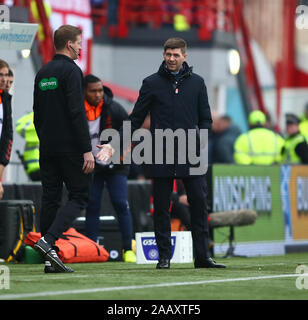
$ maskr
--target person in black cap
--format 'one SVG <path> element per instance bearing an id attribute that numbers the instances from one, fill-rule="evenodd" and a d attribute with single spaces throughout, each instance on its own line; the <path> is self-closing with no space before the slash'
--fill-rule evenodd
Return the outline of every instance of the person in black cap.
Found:
<path id="1" fill-rule="evenodd" d="M 286 114 L 286 128 L 287 136 L 284 145 L 282 149 L 282 162 L 292 164 L 308 164 L 308 145 L 306 140 L 304 136 L 300 133 L 299 128 L 300 119 L 296 115 L 292 114 Z"/>

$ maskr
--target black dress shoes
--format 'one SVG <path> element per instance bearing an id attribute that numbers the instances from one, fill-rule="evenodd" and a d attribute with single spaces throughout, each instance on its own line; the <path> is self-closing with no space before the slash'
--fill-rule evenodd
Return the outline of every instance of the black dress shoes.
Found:
<path id="1" fill-rule="evenodd" d="M 34 249 L 46 260 L 50 261 L 51 265 L 55 271 L 60 272 L 69 273 L 74 272 L 74 270 L 63 263 L 58 256 L 55 249 L 42 237 L 34 244 Z M 44 269 L 45 274 L 46 273 L 54 273 L 52 272 L 47 272 L 53 269 L 51 269 L 47 271 L 50 268 Z"/>
<path id="2" fill-rule="evenodd" d="M 157 264 L 156 267 L 156 269 L 169 269 L 170 267 L 170 260 L 168 259 L 160 259 Z"/>
<path id="3" fill-rule="evenodd" d="M 202 261 L 203 262 L 195 260 L 194 266 L 196 267 L 194 268 L 225 268 L 227 267 L 223 264 L 219 264 L 215 262 L 215 261 L 211 259 L 213 258 L 209 258 Z"/>

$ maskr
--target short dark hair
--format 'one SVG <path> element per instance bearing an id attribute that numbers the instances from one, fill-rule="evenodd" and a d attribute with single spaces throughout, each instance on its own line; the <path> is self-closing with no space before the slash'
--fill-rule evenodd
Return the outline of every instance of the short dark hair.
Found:
<path id="1" fill-rule="evenodd" d="M 185 40 L 181 38 L 175 37 L 173 38 L 169 38 L 164 44 L 164 51 L 166 51 L 168 49 L 181 49 L 181 50 L 183 54 L 186 53 L 187 48 L 187 44 Z"/>
<path id="2" fill-rule="evenodd" d="M 4 68 L 5 67 L 9 69 L 9 64 L 5 61 L 1 59 L 0 60 L 0 69 Z"/>
<path id="3" fill-rule="evenodd" d="M 82 34 L 82 30 L 80 28 L 70 25 L 63 25 L 57 29 L 54 33 L 54 45 L 56 49 L 56 50 L 60 50 L 64 49 L 67 42 L 70 41 L 75 42 L 77 38 L 77 36 Z"/>
<path id="4" fill-rule="evenodd" d="M 8 76 L 10 77 L 14 77 L 13 71 L 10 69 L 9 68 Z"/>
<path id="5" fill-rule="evenodd" d="M 102 82 L 102 80 L 101 79 L 97 77 L 92 74 L 89 74 L 85 76 L 84 79 L 84 88 L 86 89 L 89 83 L 93 83 Z"/>

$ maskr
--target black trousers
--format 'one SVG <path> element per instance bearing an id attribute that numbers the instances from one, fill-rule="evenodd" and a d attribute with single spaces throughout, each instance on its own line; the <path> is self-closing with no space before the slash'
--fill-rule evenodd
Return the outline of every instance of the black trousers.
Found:
<path id="1" fill-rule="evenodd" d="M 182 225 L 184 225 L 185 226 L 187 231 L 190 231 L 191 229 L 191 222 L 190 224 L 191 219 L 190 208 L 185 204 L 178 201 L 172 203 L 172 208 L 170 213 L 171 215 L 171 219 L 173 218 L 177 218 L 181 220 Z"/>
<path id="2" fill-rule="evenodd" d="M 182 178 L 191 210 L 191 229 L 195 259 L 201 262 L 210 257 L 209 247 L 208 215 L 206 202 L 207 190 L 206 180 L 204 176 L 191 176 L 186 178 Z M 154 215 L 154 228 L 156 240 L 160 258 L 166 259 L 170 259 L 172 250 L 171 241 L 171 231 L 169 207 L 170 205 L 170 199 L 173 187 L 173 178 L 153 178 Z"/>
<path id="3" fill-rule="evenodd" d="M 67 155 L 52 156 L 40 155 L 40 164 L 41 178 L 43 190 L 42 201 L 42 206 L 40 216 L 40 227 L 42 236 L 47 234 L 52 236 L 55 240 L 72 225 L 75 218 L 79 216 L 82 210 L 85 209 L 88 203 L 89 191 L 92 176 L 89 174 L 84 174 L 82 168 L 84 160 L 82 154 L 65 154 Z M 65 184 L 68 192 L 68 200 L 61 208 L 63 183 Z"/>

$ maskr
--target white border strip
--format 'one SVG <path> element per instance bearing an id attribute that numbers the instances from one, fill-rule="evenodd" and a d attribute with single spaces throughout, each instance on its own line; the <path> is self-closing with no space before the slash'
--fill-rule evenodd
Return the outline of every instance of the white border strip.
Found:
<path id="1" fill-rule="evenodd" d="M 30 293 L 16 294 L 12 294 L 0 295 L 0 300 L 18 299 L 29 298 L 44 297 L 51 296 L 66 295 L 88 293 L 106 292 L 115 291 L 127 290 L 142 289 L 154 288 L 165 287 L 180 286 L 191 285 L 198 285 L 229 282 L 246 281 L 255 280 L 274 279 L 283 278 L 304 276 L 308 276 L 308 274 L 300 274 L 286 274 L 266 276 L 247 277 L 239 278 L 221 279 L 200 281 L 186 282 L 164 283 L 144 285 L 128 286 L 113 287 L 101 288 L 79 289 L 74 290 L 54 291 L 36 292 Z"/>
<path id="2" fill-rule="evenodd" d="M 285 255 L 285 241 L 256 241 L 254 242 L 236 242 L 233 244 L 234 248 L 234 255 L 243 255 L 248 257 L 263 256 Z M 226 243 L 222 244 L 216 243 L 214 248 L 215 254 L 225 254 L 229 248 L 229 244 Z"/>

